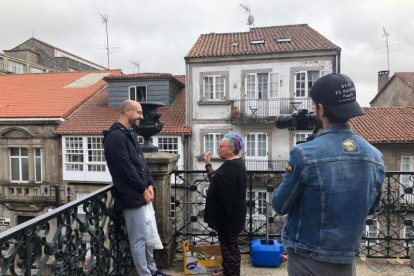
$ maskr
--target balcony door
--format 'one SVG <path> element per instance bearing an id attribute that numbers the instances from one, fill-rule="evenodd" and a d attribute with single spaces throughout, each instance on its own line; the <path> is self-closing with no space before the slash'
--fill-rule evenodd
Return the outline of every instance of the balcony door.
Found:
<path id="1" fill-rule="evenodd" d="M 245 155 L 246 162 L 246 166 L 247 170 L 268 170 L 268 138 L 267 134 L 263 133 L 250 133 L 246 135 L 246 157 Z"/>

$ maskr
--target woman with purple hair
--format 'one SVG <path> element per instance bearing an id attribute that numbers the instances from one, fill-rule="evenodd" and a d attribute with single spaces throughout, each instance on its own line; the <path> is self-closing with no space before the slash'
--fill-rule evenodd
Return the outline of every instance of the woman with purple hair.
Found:
<path id="1" fill-rule="evenodd" d="M 225 161 L 217 170 L 213 170 L 211 163 L 211 152 L 207 152 L 204 158 L 205 165 L 210 183 L 207 195 L 204 220 L 209 227 L 217 231 L 223 259 L 223 270 L 212 274 L 215 276 L 225 275 L 234 276 L 240 275 L 240 249 L 238 243 L 239 233 L 244 229 L 247 209 L 246 200 L 246 191 L 247 179 L 245 163 L 240 154 L 244 147 L 244 140 L 239 134 L 227 133 L 221 141 L 219 147 L 219 156 Z"/>

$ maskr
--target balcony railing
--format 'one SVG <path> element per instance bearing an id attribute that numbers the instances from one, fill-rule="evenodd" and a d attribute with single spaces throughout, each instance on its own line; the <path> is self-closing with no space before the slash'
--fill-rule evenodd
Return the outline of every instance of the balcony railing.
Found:
<path id="1" fill-rule="evenodd" d="M 247 159 L 245 160 L 246 168 L 247 170 L 256 171 L 284 171 L 286 167 L 288 160 L 263 160 Z"/>
<path id="2" fill-rule="evenodd" d="M 299 109 L 306 109 L 310 112 L 314 111 L 311 98 L 278 98 L 276 99 L 248 99 L 232 100 L 231 113 L 231 120 L 238 123 L 247 122 L 254 120 L 273 119 L 277 116 L 281 114 L 290 114 Z"/>
<path id="3" fill-rule="evenodd" d="M 127 275 L 133 267 L 131 255 L 122 215 L 114 213 L 113 208 L 112 185 L 108 185 L 85 198 L 71 202 L 31 220 L 0 233 L 0 275 Z M 366 220 L 367 231 L 363 235 L 361 243 L 361 255 L 374 258 L 409 258 L 409 251 L 414 242 L 414 203 L 411 199 L 413 195 L 414 172 L 387 172 L 383 187 L 383 196 L 377 212 Z M 171 205 L 173 206 L 171 213 L 175 239 L 180 252 L 183 239 L 212 243 L 217 242 L 217 233 L 205 225 L 203 219 L 206 191 L 209 183 L 205 171 L 174 171 L 175 180 L 173 184 Z M 239 236 L 242 253 L 250 253 L 250 241 L 255 238 L 264 238 L 267 233 L 273 238 L 279 238 L 285 217 L 276 215 L 271 210 L 271 199 L 272 191 L 280 182 L 282 171 L 248 171 L 247 215 L 245 228 Z M 88 259 L 90 266 L 86 265 Z M 171 200 L 167 195 L 166 200 Z"/>
<path id="4" fill-rule="evenodd" d="M 123 217 L 114 213 L 112 209 L 113 201 L 111 193 L 112 185 L 108 186 L 92 193 L 86 198 L 71 202 L 31 220 L 0 233 L 0 275 L 126 275 L 131 268 L 132 260 L 123 221 Z"/>

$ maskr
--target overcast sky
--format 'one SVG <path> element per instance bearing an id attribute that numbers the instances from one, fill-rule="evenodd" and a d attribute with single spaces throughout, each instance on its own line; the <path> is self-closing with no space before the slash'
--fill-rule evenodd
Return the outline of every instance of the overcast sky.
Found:
<path id="1" fill-rule="evenodd" d="M 310 1 L 296 0 L 117 0 L 0 0 L 0 51 L 11 49 L 33 36 L 38 39 L 101 65 L 107 66 L 105 24 L 103 24 L 100 14 L 107 15 L 110 47 L 110 68 L 121 68 L 124 73 L 135 73 L 138 67 L 133 64 L 139 62 L 139 72 L 165 72 L 175 74 L 185 74 L 185 63 L 184 58 L 201 33 L 248 32 L 247 19 L 248 13 L 239 4 L 247 6 L 254 17 L 254 27 L 300 24 L 306 23 L 319 32 L 342 49 L 341 72 L 348 75 L 354 80 L 357 91 L 357 98 L 361 105 L 368 106 L 377 91 L 377 72 L 388 68 L 384 33 L 383 27 L 389 35 L 390 52 L 389 59 L 391 75 L 396 72 L 414 71 L 414 0 L 316 0 Z"/>

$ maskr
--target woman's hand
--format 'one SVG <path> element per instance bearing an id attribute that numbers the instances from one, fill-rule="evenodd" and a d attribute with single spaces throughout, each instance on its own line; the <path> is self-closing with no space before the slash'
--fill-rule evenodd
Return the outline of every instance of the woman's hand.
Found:
<path id="1" fill-rule="evenodd" d="M 206 165 L 211 165 L 211 157 L 212 155 L 210 151 L 206 153 L 204 157 L 204 161 Z"/>

